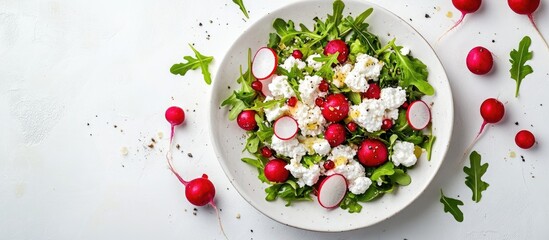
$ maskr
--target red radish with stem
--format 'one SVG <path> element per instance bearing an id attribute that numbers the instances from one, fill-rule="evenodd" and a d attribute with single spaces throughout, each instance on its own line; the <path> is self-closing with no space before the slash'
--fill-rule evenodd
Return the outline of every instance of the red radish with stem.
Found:
<path id="1" fill-rule="evenodd" d="M 520 147 L 520 148 L 527 149 L 531 148 L 535 143 L 535 138 L 533 134 L 530 131 L 526 130 L 522 130 L 518 132 L 515 137 L 515 141 L 516 145 Z"/>
<path id="2" fill-rule="evenodd" d="M 547 41 L 541 33 L 538 28 L 534 20 L 534 16 L 533 15 L 534 13 L 538 8 L 541 2 L 540 0 L 508 0 L 508 4 L 509 6 L 515 13 L 523 15 L 527 15 L 527 16 L 535 29 L 542 39 L 548 49 L 549 49 L 549 45 Z"/>
<path id="3" fill-rule="evenodd" d="M 217 206 L 216 206 L 214 201 L 215 193 L 215 188 L 211 181 L 209 180 L 207 175 L 203 174 L 201 178 L 197 178 L 190 181 L 184 180 L 178 172 L 174 169 L 172 162 L 173 158 L 172 154 L 174 131 L 175 126 L 182 124 L 185 119 L 184 111 L 180 107 L 173 106 L 166 110 L 165 117 L 167 121 L 171 124 L 171 133 L 169 149 L 166 156 L 167 162 L 170 170 L 185 187 L 185 196 L 190 203 L 196 206 L 203 206 L 207 204 L 213 207 L 216 212 L 220 228 L 225 238 L 228 239 L 227 235 L 225 234 Z"/>
<path id="4" fill-rule="evenodd" d="M 172 106 L 167 109 L 165 113 L 165 118 L 171 125 L 170 143 L 173 139 L 174 135 L 174 127 L 183 123 L 185 119 L 185 115 L 184 111 L 180 107 L 174 106 Z"/>
<path id="5" fill-rule="evenodd" d="M 342 201 L 346 194 L 348 185 L 346 179 L 343 175 L 339 174 L 334 174 L 325 178 L 320 184 L 318 190 L 318 201 L 321 206 L 325 208 L 331 209 L 337 207 Z"/>
<path id="6" fill-rule="evenodd" d="M 493 60 L 492 53 L 488 49 L 478 46 L 472 49 L 471 49 L 467 56 L 466 61 L 467 68 L 473 73 L 479 75 L 483 75 L 489 73 L 493 66 Z"/>
<path id="7" fill-rule="evenodd" d="M 438 41 L 440 41 L 447 33 L 451 31 L 455 28 L 460 24 L 461 24 L 467 14 L 473 13 L 477 11 L 480 7 L 482 2 L 482 0 L 452 0 L 453 5 L 461 12 L 461 16 L 459 20 L 448 30 L 442 35 L 439 37 Z"/>
<path id="8" fill-rule="evenodd" d="M 261 47 L 256 53 L 252 62 L 252 74 L 255 78 L 259 80 L 263 80 L 268 78 L 273 75 L 276 71 L 278 62 L 278 57 L 276 53 L 273 49 L 265 47 Z"/>
<path id="9" fill-rule="evenodd" d="M 478 140 L 485 128 L 487 124 L 493 124 L 497 123 L 503 119 L 505 112 L 505 107 L 501 102 L 494 98 L 488 98 L 481 104 L 480 111 L 481 116 L 484 120 L 482 124 L 478 133 L 471 144 L 467 148 L 463 156 L 461 163 L 466 159 L 466 156 L 471 150 L 474 145 Z"/>

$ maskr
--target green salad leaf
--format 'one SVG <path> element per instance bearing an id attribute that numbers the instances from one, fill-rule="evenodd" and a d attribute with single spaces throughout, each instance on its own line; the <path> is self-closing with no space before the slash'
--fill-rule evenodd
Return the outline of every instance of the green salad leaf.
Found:
<path id="1" fill-rule="evenodd" d="M 242 67 L 240 67 L 240 75 L 236 81 L 241 84 L 241 88 L 239 91 L 235 91 L 226 99 L 221 103 L 222 107 L 226 106 L 230 106 L 229 116 L 229 120 L 235 120 L 240 112 L 246 109 L 251 107 L 258 93 L 251 87 L 251 82 L 255 80 L 251 72 L 251 49 L 248 49 L 248 69 L 244 74 L 242 71 Z"/>
<path id="2" fill-rule="evenodd" d="M 189 45 L 195 54 L 195 58 L 188 56 L 184 56 L 184 58 L 187 62 L 175 64 L 169 69 L 172 74 L 178 74 L 183 76 L 190 70 L 194 70 L 200 68 L 205 81 L 209 86 L 211 83 L 211 75 L 208 68 L 210 63 L 212 62 L 213 58 L 212 56 L 207 56 L 203 55 L 196 50 L 190 43 Z"/>
<path id="3" fill-rule="evenodd" d="M 397 65 L 401 71 L 401 76 L 400 83 L 403 87 L 407 87 L 411 85 L 415 86 L 418 90 L 424 94 L 429 95 L 434 95 L 434 89 L 427 81 L 428 74 L 426 65 L 419 60 L 405 55 L 400 54 L 400 48 L 395 45 L 395 38 L 389 44 L 395 53 Z"/>
<path id="4" fill-rule="evenodd" d="M 449 212 L 453 216 L 456 221 L 461 222 L 464 220 L 463 212 L 458 207 L 463 205 L 463 202 L 457 199 L 451 198 L 444 196 L 442 189 L 441 188 L 440 194 L 441 192 L 440 202 L 443 204 L 444 208 L 444 212 Z"/>
<path id="5" fill-rule="evenodd" d="M 357 213 L 361 211 L 363 206 L 358 203 L 359 199 L 358 198 L 355 194 L 348 192 L 340 204 L 340 208 L 345 209 L 343 210 L 348 210 L 349 213 Z"/>
<path id="6" fill-rule="evenodd" d="M 249 19 L 248 11 L 246 9 L 244 5 L 243 0 L 232 0 L 233 2 L 233 3 L 237 4 L 242 12 L 245 16 L 245 17 Z"/>
<path id="7" fill-rule="evenodd" d="M 467 174 L 465 184 L 471 189 L 473 194 L 471 199 L 476 202 L 480 202 L 482 195 L 482 191 L 484 191 L 488 188 L 489 184 L 486 182 L 482 181 L 482 177 L 486 172 L 489 165 L 490 164 L 486 163 L 481 165 L 481 155 L 474 151 L 470 154 L 470 167 L 463 167 L 463 171 Z"/>
<path id="8" fill-rule="evenodd" d="M 281 198 L 286 201 L 286 206 L 290 206 L 292 202 L 297 201 L 312 201 L 311 195 L 313 188 L 308 186 L 299 187 L 297 183 L 293 180 L 288 180 L 284 183 L 276 183 L 269 187 L 265 189 L 266 194 L 267 194 L 265 199 L 268 201 L 273 201 L 280 197 Z"/>
<path id="9" fill-rule="evenodd" d="M 428 140 L 424 142 L 422 147 L 426 150 L 427 154 L 427 160 L 430 161 L 431 159 L 432 149 L 433 145 L 436 140 L 436 136 L 432 135 L 429 135 L 428 138 Z"/>
<path id="10" fill-rule="evenodd" d="M 533 58 L 533 52 L 528 50 L 531 44 L 531 38 L 528 36 L 526 36 L 520 41 L 518 50 L 514 49 L 510 52 L 510 61 L 512 66 L 510 70 L 511 78 L 516 81 L 516 86 L 515 97 L 519 97 L 519 89 L 522 81 L 525 77 L 534 72 L 531 66 L 525 63 Z"/>

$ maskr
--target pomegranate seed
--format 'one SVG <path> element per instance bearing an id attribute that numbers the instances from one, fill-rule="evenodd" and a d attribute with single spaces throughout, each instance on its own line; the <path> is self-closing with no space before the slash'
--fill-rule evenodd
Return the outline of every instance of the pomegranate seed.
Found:
<path id="1" fill-rule="evenodd" d="M 254 89 L 256 91 L 261 92 L 263 87 L 261 82 L 257 80 L 256 80 L 252 82 L 251 85 L 252 89 Z"/>
<path id="2" fill-rule="evenodd" d="M 324 80 L 322 80 L 319 85 L 319 90 L 322 92 L 326 92 L 328 91 L 330 86 L 329 87 L 329 83 Z"/>
<path id="3" fill-rule="evenodd" d="M 334 168 L 335 168 L 335 164 L 332 160 L 328 160 L 324 162 L 323 166 L 326 170 L 330 170 Z"/>
<path id="4" fill-rule="evenodd" d="M 297 99 L 295 96 L 293 96 L 289 98 L 287 102 L 287 105 L 291 107 L 295 107 L 297 103 L 298 100 Z"/>
<path id="5" fill-rule="evenodd" d="M 301 51 L 297 49 L 292 52 L 292 56 L 296 59 L 302 59 L 303 57 L 303 55 Z"/>
<path id="6" fill-rule="evenodd" d="M 388 119 L 384 119 L 382 122 L 382 124 L 381 128 L 384 130 L 388 130 L 392 128 L 393 124 L 392 120 Z"/>
<path id="7" fill-rule="evenodd" d="M 401 106 L 403 109 L 407 109 L 409 105 L 409 103 L 408 102 L 404 102 Z"/>
<path id="8" fill-rule="evenodd" d="M 324 104 L 325 100 L 322 98 L 319 97 L 315 99 L 315 105 L 320 106 L 318 107 L 322 107 Z"/>
<path id="9" fill-rule="evenodd" d="M 381 90 L 379 86 L 380 85 L 374 84 L 376 83 L 371 83 L 368 88 L 367 90 L 363 95 L 364 98 L 371 99 L 378 99 L 380 98 L 380 94 Z"/>
<path id="10" fill-rule="evenodd" d="M 351 132 L 355 132 L 357 130 L 358 126 L 355 122 L 349 122 L 347 125 L 348 130 Z"/>
<path id="11" fill-rule="evenodd" d="M 261 149 L 261 152 L 262 156 L 266 158 L 270 158 L 273 154 L 272 150 L 269 148 L 265 146 Z"/>

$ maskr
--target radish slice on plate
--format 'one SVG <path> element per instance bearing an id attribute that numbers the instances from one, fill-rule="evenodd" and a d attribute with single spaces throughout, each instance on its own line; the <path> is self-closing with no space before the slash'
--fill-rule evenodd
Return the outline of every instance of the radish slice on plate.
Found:
<path id="1" fill-rule="evenodd" d="M 297 121 L 293 118 L 289 116 L 283 116 L 276 120 L 273 126 L 274 133 L 279 139 L 284 140 L 288 140 L 292 138 L 297 134 L 298 130 L 298 125 Z"/>
<path id="2" fill-rule="evenodd" d="M 321 182 L 319 187 L 318 194 L 318 201 L 321 206 L 325 208 L 335 208 L 340 204 L 344 197 L 347 191 L 347 183 L 346 179 L 343 175 L 339 174 L 335 174 L 327 177 Z"/>
<path id="3" fill-rule="evenodd" d="M 415 130 L 421 130 L 427 127 L 431 120 L 431 114 L 430 109 L 427 104 L 423 101 L 419 100 L 412 102 L 409 106 L 407 110 L 407 120 L 410 126 Z"/>
<path id="4" fill-rule="evenodd" d="M 267 97 L 267 96 L 271 96 L 272 98 L 272 94 L 268 87 L 270 83 L 271 83 L 273 79 L 276 75 L 274 73 L 272 76 L 266 79 L 262 80 L 261 79 L 262 85 L 262 91 L 261 91 L 263 95 Z"/>
<path id="5" fill-rule="evenodd" d="M 277 67 L 278 59 L 276 52 L 270 48 L 264 47 L 259 49 L 256 53 L 252 62 L 252 73 L 255 78 L 259 80 L 267 79 L 275 73 Z"/>

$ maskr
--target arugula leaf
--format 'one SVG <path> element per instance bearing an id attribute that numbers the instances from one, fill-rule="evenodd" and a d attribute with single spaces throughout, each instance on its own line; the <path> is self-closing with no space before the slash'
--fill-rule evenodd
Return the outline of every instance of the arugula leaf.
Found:
<path id="1" fill-rule="evenodd" d="M 427 154 L 427 160 L 429 161 L 431 160 L 432 148 L 433 145 L 436 140 L 436 136 L 432 135 L 431 134 L 428 138 L 428 141 L 425 141 L 422 147 L 426 150 Z"/>
<path id="2" fill-rule="evenodd" d="M 248 49 L 248 69 L 244 74 L 242 71 L 242 67 L 240 67 L 240 75 L 237 82 L 241 84 L 241 88 L 239 91 L 235 91 L 226 99 L 221 103 L 221 106 L 230 106 L 231 108 L 229 112 L 229 120 L 233 120 L 237 118 L 238 114 L 250 106 L 256 97 L 257 96 L 257 92 L 251 88 L 251 83 L 254 79 L 251 73 L 251 49 Z"/>
<path id="3" fill-rule="evenodd" d="M 316 154 L 312 155 L 307 155 L 303 157 L 302 162 L 304 167 L 309 168 L 310 166 L 314 165 L 322 160 L 322 156 L 318 155 L 319 154 Z"/>
<path id="4" fill-rule="evenodd" d="M 229 111 L 229 115 L 228 117 L 231 121 L 236 119 L 239 113 L 246 109 L 247 107 L 245 103 L 241 100 L 237 98 L 236 93 L 237 92 L 233 92 L 233 94 L 231 95 L 221 103 L 222 108 L 224 106 L 230 105 L 232 107 Z"/>
<path id="5" fill-rule="evenodd" d="M 362 97 L 360 93 L 354 92 L 350 92 L 348 95 L 348 97 L 351 101 L 353 104 L 357 105 L 361 103 L 362 101 Z"/>
<path id="6" fill-rule="evenodd" d="M 400 68 L 402 77 L 399 82 L 403 87 L 407 87 L 411 85 L 415 86 L 419 91 L 427 95 L 434 95 L 434 89 L 427 81 L 428 74 L 426 66 L 419 60 L 401 54 L 399 48 L 395 44 L 395 38 L 387 45 L 390 45 L 394 52 L 396 57 L 397 65 Z"/>
<path id="7" fill-rule="evenodd" d="M 480 201 L 482 196 L 482 192 L 488 188 L 489 184 L 481 180 L 481 178 L 487 170 L 489 164 L 487 163 L 481 165 L 481 155 L 474 151 L 470 155 L 470 167 L 464 167 L 463 170 L 467 175 L 465 183 L 472 191 L 473 195 L 472 196 L 472 200 L 476 202 Z"/>
<path id="8" fill-rule="evenodd" d="M 370 16 L 373 11 L 373 8 L 369 8 L 363 12 L 358 16 L 354 19 L 353 23 L 357 26 L 361 25 L 365 21 L 368 16 Z M 339 26 L 340 36 L 341 37 L 343 37 L 347 35 L 352 29 L 350 25 L 349 25 L 347 21 L 345 21 Z M 353 18 L 349 16 L 347 18 L 350 20 Z"/>
<path id="9" fill-rule="evenodd" d="M 528 75 L 534 72 L 530 65 L 525 65 L 527 61 L 532 59 L 534 53 L 528 50 L 531 44 L 531 40 L 529 36 L 526 36 L 520 41 L 518 50 L 514 49 L 510 52 L 510 61 L 512 65 L 510 70 L 511 78 L 516 81 L 516 86 L 515 97 L 518 97 L 519 93 L 519 90 L 522 80 Z"/>
<path id="10" fill-rule="evenodd" d="M 323 66 L 318 70 L 316 74 L 321 77 L 328 80 L 332 80 L 334 72 L 333 73 L 332 65 L 338 63 L 337 56 L 338 58 L 339 52 L 335 52 L 337 53 L 328 56 L 324 56 L 313 58 L 315 61 L 324 63 L 323 64 Z"/>
<path id="11" fill-rule="evenodd" d="M 348 192 L 340 204 L 340 208 L 345 209 L 343 210 L 348 210 L 349 213 L 358 213 L 361 211 L 362 207 L 358 202 L 358 198 L 355 194 Z"/>
<path id="12" fill-rule="evenodd" d="M 341 0 L 337 0 L 333 2 L 333 13 L 332 15 L 328 15 L 328 19 L 326 20 L 327 30 L 329 30 L 329 39 L 335 39 L 339 38 L 339 33 L 338 26 L 340 25 L 342 18 L 342 14 L 345 7 L 345 5 Z"/>
<path id="13" fill-rule="evenodd" d="M 258 151 L 259 143 L 259 139 L 256 134 L 257 133 L 252 133 L 248 138 L 247 140 L 245 149 L 249 152 L 251 153 L 255 153 Z"/>
<path id="14" fill-rule="evenodd" d="M 388 162 L 382 165 L 375 169 L 370 178 L 372 181 L 376 181 L 382 177 L 383 176 L 389 176 L 395 174 L 394 165 L 392 162 L 388 161 Z"/>
<path id="15" fill-rule="evenodd" d="M 313 188 L 309 186 L 299 187 L 295 181 L 291 180 L 288 180 L 284 183 L 274 184 L 264 190 L 267 194 L 265 199 L 268 201 L 274 201 L 279 197 L 286 201 L 286 206 L 290 206 L 293 201 L 308 201 L 312 200 L 310 196 Z"/>
<path id="16" fill-rule="evenodd" d="M 270 33 L 269 36 L 268 47 L 273 49 L 277 47 L 280 42 L 281 39 L 280 38 L 276 33 Z"/>
<path id="17" fill-rule="evenodd" d="M 411 182 L 411 177 L 405 172 L 401 169 L 394 169 L 394 174 L 389 176 L 390 179 L 398 184 L 402 186 L 406 186 L 410 184 Z"/>
<path id="18" fill-rule="evenodd" d="M 444 196 L 442 189 L 440 190 L 441 194 L 440 201 L 444 206 L 444 212 L 448 212 L 453 215 L 456 221 L 461 222 L 464 220 L 463 212 L 459 209 L 459 205 L 463 205 L 463 202 L 457 199 L 455 199 Z"/>
<path id="19" fill-rule="evenodd" d="M 383 193 L 380 191 L 372 184 L 366 191 L 366 192 L 362 194 L 357 196 L 357 200 L 361 202 L 368 202 L 373 200 L 382 195 Z"/>
<path id="20" fill-rule="evenodd" d="M 368 26 L 367 24 L 363 24 L 364 26 L 365 27 L 361 28 L 350 19 L 346 18 L 345 20 L 346 22 L 354 32 L 355 36 L 357 36 L 361 43 L 366 47 L 372 52 L 373 52 L 377 51 L 380 47 L 379 45 L 379 41 L 377 37 L 364 29 Z"/>
<path id="21" fill-rule="evenodd" d="M 247 11 L 244 5 L 243 0 L 233 0 L 233 3 L 237 4 L 242 12 L 245 16 L 245 17 L 249 19 L 249 16 Z"/>
<path id="22" fill-rule="evenodd" d="M 169 69 L 172 74 L 178 74 L 183 76 L 190 70 L 194 70 L 200 68 L 205 81 L 209 86 L 211 83 L 211 75 L 208 68 L 209 64 L 212 62 L 213 58 L 212 56 L 207 56 L 203 55 L 196 50 L 190 43 L 189 45 L 194 52 L 196 58 L 189 56 L 184 56 L 184 58 L 188 62 L 175 64 Z"/>
<path id="23" fill-rule="evenodd" d="M 248 158 L 243 158 L 240 160 L 246 163 L 259 169 L 263 169 L 264 167 L 263 163 L 262 161 L 258 159 Z"/>

